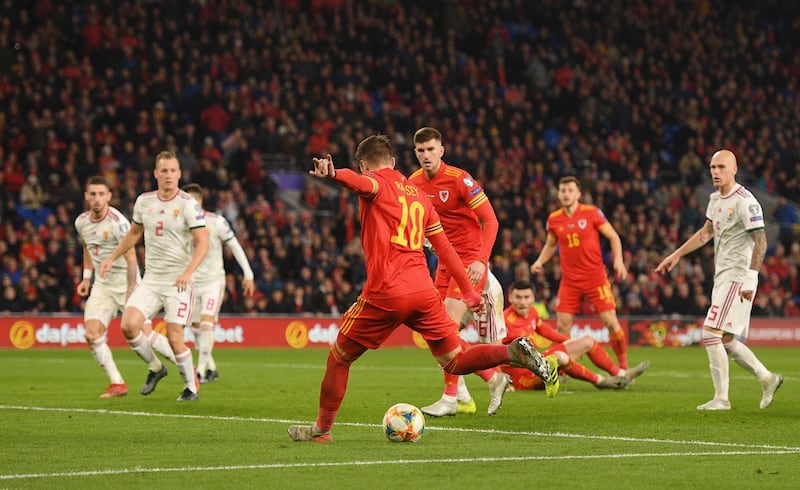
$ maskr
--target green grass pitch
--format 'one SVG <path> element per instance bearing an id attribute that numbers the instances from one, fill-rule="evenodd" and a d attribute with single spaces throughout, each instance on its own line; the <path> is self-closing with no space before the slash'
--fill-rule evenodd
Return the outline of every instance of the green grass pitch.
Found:
<path id="1" fill-rule="evenodd" d="M 480 378 L 471 375 L 466 380 L 479 408 L 478 414 L 427 420 L 426 432 L 417 444 L 397 444 L 386 441 L 379 428 L 383 413 L 392 404 L 405 401 L 421 407 L 437 399 L 441 391 L 441 375 L 428 351 L 401 348 L 370 351 L 351 368 L 349 387 L 329 445 L 293 443 L 285 432 L 288 424 L 314 421 L 327 352 L 323 349 L 293 350 L 217 349 L 215 353 L 221 378 L 202 387 L 198 402 L 178 403 L 175 399 L 183 388 L 176 368 L 168 363 L 169 374 L 150 397 L 138 394 L 147 368 L 129 349 L 113 352 L 130 389 L 129 396 L 107 400 L 98 399 L 108 381 L 87 350 L 0 351 L 0 488 L 366 488 L 610 488 L 797 488 L 800 484 L 800 403 L 798 350 L 785 348 L 754 349 L 769 368 L 784 375 L 785 380 L 771 408 L 759 410 L 760 384 L 748 373 L 732 362 L 730 398 L 734 409 L 728 412 L 697 412 L 695 406 L 710 399 L 713 393 L 705 353 L 701 348 L 668 349 L 632 348 L 631 365 L 650 358 L 651 369 L 625 392 L 600 391 L 575 379 L 564 384 L 558 398 L 548 400 L 542 391 L 508 393 L 497 416 L 487 417 L 488 392 Z"/>

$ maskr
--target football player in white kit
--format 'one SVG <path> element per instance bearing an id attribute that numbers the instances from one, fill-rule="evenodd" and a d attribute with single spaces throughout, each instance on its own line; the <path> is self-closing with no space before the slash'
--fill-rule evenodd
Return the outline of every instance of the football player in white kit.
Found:
<path id="1" fill-rule="evenodd" d="M 140 392 L 145 395 L 152 393 L 158 383 L 168 371 L 155 354 L 141 331 L 145 318 L 151 318 L 163 308 L 169 342 L 175 355 L 176 363 L 184 383 L 184 388 L 177 401 L 196 400 L 199 387 L 190 349 L 185 345 L 183 328 L 191 321 L 194 302 L 193 274 L 208 251 L 208 232 L 202 210 L 195 199 L 178 188 L 181 175 L 179 161 L 173 151 L 163 151 L 156 156 L 154 174 L 157 181 L 157 190 L 140 194 L 135 201 L 131 227 L 129 231 L 112 253 L 110 257 L 101 263 L 99 271 L 101 277 L 111 269 L 114 260 L 133 247 L 144 234 L 145 244 L 145 270 L 143 280 L 128 300 L 122 318 L 122 331 L 134 351 L 148 364 L 150 372 Z"/>
<path id="2" fill-rule="evenodd" d="M 109 205 L 112 195 L 107 180 L 101 176 L 95 176 L 88 179 L 85 191 L 85 199 L 90 209 L 77 216 L 75 226 L 83 246 L 83 278 L 77 287 L 77 293 L 84 297 L 89 296 L 84 310 L 85 337 L 97 363 L 106 371 L 111 383 L 107 390 L 99 397 L 108 398 L 127 395 L 128 388 L 115 364 L 112 353 L 106 342 L 106 330 L 112 319 L 123 310 L 126 301 L 137 285 L 139 278 L 138 262 L 133 247 L 112 264 L 111 271 L 102 278 L 98 276 L 92 286 L 92 273 L 110 254 L 129 230 L 130 223 L 120 211 Z M 154 349 L 174 362 L 174 356 L 166 338 L 151 328 L 148 320 L 144 325 L 145 334 Z"/>
<path id="3" fill-rule="evenodd" d="M 194 274 L 195 294 L 196 299 L 192 322 L 192 330 L 195 336 L 198 353 L 197 369 L 201 383 L 213 382 L 219 375 L 212 353 L 214 345 L 214 329 L 219 317 L 225 289 L 225 272 L 223 258 L 223 244 L 229 247 L 243 272 L 242 288 L 244 296 L 252 296 L 255 290 L 254 275 L 246 255 L 227 220 L 223 216 L 203 210 L 209 234 L 209 250 L 206 256 Z M 188 184 L 182 189 L 193 196 L 198 203 L 203 208 L 203 188 L 197 184 Z"/>
<path id="4" fill-rule="evenodd" d="M 662 273 L 670 272 L 683 256 L 701 247 L 713 238 L 715 255 L 715 273 L 710 307 L 704 321 L 702 341 L 709 359 L 711 376 L 715 392 L 713 400 L 697 406 L 697 410 L 729 410 L 731 406 L 728 396 L 729 384 L 729 364 L 728 355 L 760 381 L 762 389 L 761 409 L 767 408 L 772 403 L 775 393 L 782 384 L 782 376 L 768 370 L 747 346 L 737 340 L 736 336 L 747 338 L 753 301 L 757 290 L 759 272 L 767 250 L 767 242 L 762 208 L 752 193 L 735 181 L 738 166 L 735 155 L 730 150 L 719 150 L 711 158 L 710 169 L 713 185 L 718 189 L 711 194 L 707 208 L 705 225 L 658 265 L 655 270 Z"/>

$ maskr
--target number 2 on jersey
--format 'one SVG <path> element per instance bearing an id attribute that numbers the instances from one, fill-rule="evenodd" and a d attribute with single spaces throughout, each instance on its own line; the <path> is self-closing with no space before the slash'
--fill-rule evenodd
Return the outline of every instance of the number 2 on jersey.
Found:
<path id="1" fill-rule="evenodd" d="M 398 200 L 401 205 L 401 217 L 400 222 L 397 228 L 397 233 L 390 238 L 391 242 L 402 246 L 411 248 L 413 250 L 421 248 L 423 243 L 423 228 L 424 206 L 418 201 L 414 201 L 409 205 L 405 196 L 398 196 Z"/>

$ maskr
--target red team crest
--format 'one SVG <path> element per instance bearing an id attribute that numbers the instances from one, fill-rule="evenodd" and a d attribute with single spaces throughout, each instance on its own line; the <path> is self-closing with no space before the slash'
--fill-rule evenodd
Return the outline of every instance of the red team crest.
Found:
<path id="1" fill-rule="evenodd" d="M 583 219 L 579 219 L 577 223 L 580 229 L 585 229 L 587 224 L 587 220 Z"/>
<path id="2" fill-rule="evenodd" d="M 447 190 L 439 190 L 439 195 L 440 199 L 442 202 L 446 202 L 448 200 L 449 196 L 449 191 Z"/>

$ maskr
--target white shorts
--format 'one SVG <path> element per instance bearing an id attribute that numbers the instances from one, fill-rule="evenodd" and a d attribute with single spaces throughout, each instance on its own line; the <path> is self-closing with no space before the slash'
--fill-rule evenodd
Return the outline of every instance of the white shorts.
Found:
<path id="1" fill-rule="evenodd" d="M 472 315 L 478 332 L 479 342 L 489 344 L 501 342 L 507 335 L 507 329 L 503 314 L 504 308 L 504 293 L 501 285 L 491 271 L 488 271 L 486 283 L 482 294 L 486 303 L 486 312 L 481 315 Z"/>
<path id="2" fill-rule="evenodd" d="M 95 284 L 92 287 L 89 297 L 86 302 L 84 313 L 84 321 L 94 320 L 98 320 L 107 328 L 112 319 L 122 312 L 125 305 L 125 297 L 127 289 L 125 285 L 121 288 L 112 288 L 107 286 Z"/>
<path id="3" fill-rule="evenodd" d="M 142 282 L 137 287 L 126 303 L 125 307 L 133 307 L 141 311 L 146 319 L 151 319 L 163 308 L 165 322 L 184 326 L 190 323 L 194 304 L 194 285 L 190 282 L 186 291 L 179 292 L 173 284 L 157 284 Z"/>
<path id="4" fill-rule="evenodd" d="M 225 279 L 199 284 L 195 283 L 195 302 L 192 323 L 199 323 L 202 316 L 212 316 L 215 322 L 217 321 L 223 300 L 225 288 Z"/>
<path id="5" fill-rule="evenodd" d="M 732 281 L 714 283 L 710 306 L 703 325 L 746 338 L 749 330 L 750 317 L 753 301 L 741 300 L 739 293 L 743 283 Z"/>

